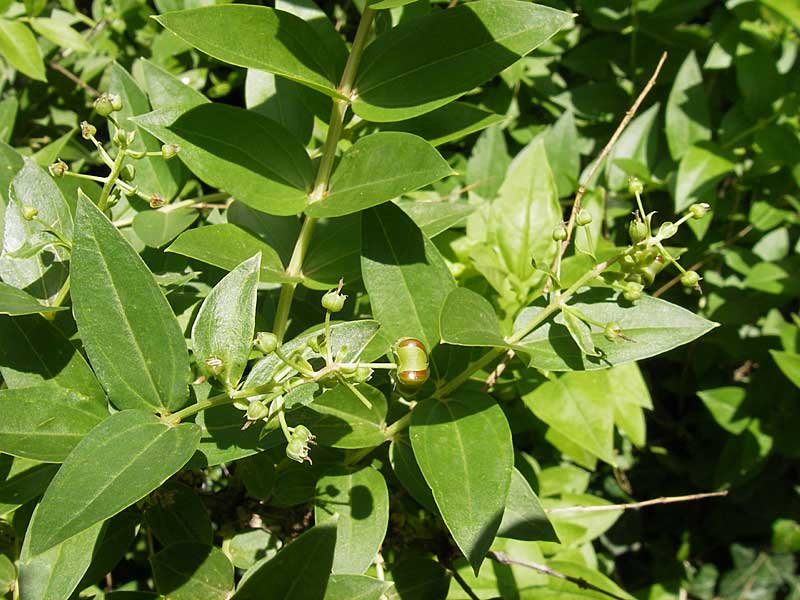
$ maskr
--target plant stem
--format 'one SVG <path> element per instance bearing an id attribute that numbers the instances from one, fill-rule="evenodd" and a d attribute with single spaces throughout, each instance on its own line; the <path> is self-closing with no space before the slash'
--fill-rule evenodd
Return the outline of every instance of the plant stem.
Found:
<path id="1" fill-rule="evenodd" d="M 599 506 L 571 506 L 548 509 L 545 511 L 548 515 L 568 513 L 584 513 L 607 512 L 622 510 L 637 510 L 641 508 L 657 505 L 695 501 L 711 498 L 724 497 L 728 495 L 728 491 L 720 491 L 679 496 L 662 497 L 634 503 L 603 505 Z"/>
<path id="2" fill-rule="evenodd" d="M 104 185 L 97 205 L 101 212 L 105 212 L 108 207 L 108 200 L 112 189 L 122 169 L 125 157 L 126 157 L 124 151 L 120 150 L 116 156 L 110 173 Z"/>
<path id="3" fill-rule="evenodd" d="M 327 191 L 339 141 L 341 137 L 345 118 L 356 73 L 374 17 L 374 11 L 365 6 L 353 44 L 344 69 L 338 90 L 346 98 L 334 99 L 329 126 L 313 188 L 309 197 L 310 203 L 323 200 Z M 290 277 L 299 278 L 302 274 L 302 267 L 315 225 L 316 219 L 312 217 L 306 217 L 297 240 L 286 272 Z M 285 334 L 294 294 L 297 286 L 297 282 L 287 282 L 282 285 L 274 321 L 273 332 L 282 343 Z"/>

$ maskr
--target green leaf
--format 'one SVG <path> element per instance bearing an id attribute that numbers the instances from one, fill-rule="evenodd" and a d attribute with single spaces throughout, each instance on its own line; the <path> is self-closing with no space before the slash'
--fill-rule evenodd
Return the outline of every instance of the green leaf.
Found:
<path id="1" fill-rule="evenodd" d="M 437 146 L 461 139 L 471 134 L 503 121 L 506 117 L 465 102 L 455 101 L 425 114 L 406 120 L 381 124 L 381 131 L 401 131 L 413 134 L 426 139 L 430 144 Z"/>
<path id="2" fill-rule="evenodd" d="M 234 566 L 241 569 L 249 569 L 261 559 L 270 559 L 275 556 L 280 543 L 276 536 L 263 529 L 249 529 L 234 535 L 223 543 L 224 548 Z"/>
<path id="3" fill-rule="evenodd" d="M 153 578 L 157 591 L 173 600 L 205 600 L 213 598 L 224 598 L 234 588 L 234 569 L 226 555 L 219 548 L 194 542 L 180 542 L 168 546 L 149 559 L 153 572 Z"/>
<path id="4" fill-rule="evenodd" d="M 666 105 L 666 126 L 665 131 L 671 155 L 674 160 L 680 160 L 692 145 L 698 142 L 711 140 L 711 125 L 706 96 L 703 87 L 703 79 L 701 70 L 693 50 L 686 57 L 677 74 Z"/>
<path id="5" fill-rule="evenodd" d="M 438 512 L 432 493 L 421 471 L 414 455 L 410 440 L 405 432 L 394 437 L 390 445 L 389 456 L 393 471 L 405 490 L 419 503 L 428 510 L 434 513 Z"/>
<path id="6" fill-rule="evenodd" d="M 387 582 L 363 575 L 332 574 L 329 580 L 324 600 L 381 600 L 384 593 L 392 587 L 391 582 Z"/>
<path id="7" fill-rule="evenodd" d="M 614 161 L 620 159 L 633 159 L 645 166 L 651 171 L 655 165 L 658 147 L 657 129 L 656 125 L 659 112 L 660 104 L 656 103 L 647 110 L 633 119 L 621 135 L 608 156 L 606 164 L 606 177 L 608 188 L 612 190 L 628 189 L 628 175 L 620 167 L 615 165 Z"/>
<path id="8" fill-rule="evenodd" d="M 261 453 L 256 455 L 243 459 L 237 463 L 236 473 L 241 479 L 244 484 L 248 494 L 253 497 L 264 500 L 269 500 L 273 492 L 276 478 L 276 469 L 272 458 L 265 453 Z"/>
<path id="9" fill-rule="evenodd" d="M 90 430 L 109 415 L 105 400 L 100 400 L 82 395 L 73 390 L 63 388 L 51 381 L 35 387 L 0 390 L 0 409 L 4 417 L 0 423 L 0 451 L 16 456 L 47 462 L 61 462 Z"/>
<path id="10" fill-rule="evenodd" d="M 800 8 L 790 0 L 759 0 L 760 3 L 768 7 L 782 16 L 793 25 L 796 29 L 800 30 Z"/>
<path id="11" fill-rule="evenodd" d="M 141 67 L 150 104 L 153 110 L 158 110 L 168 108 L 175 110 L 187 111 L 192 108 L 209 102 L 205 96 L 149 60 L 141 59 L 138 63 Z"/>
<path id="12" fill-rule="evenodd" d="M 0 55 L 15 69 L 35 80 L 46 81 L 46 77 L 43 59 L 34 35 L 23 23 L 0 18 Z"/>
<path id="13" fill-rule="evenodd" d="M 774 350 L 770 350 L 770 353 L 778 366 L 783 373 L 795 386 L 800 387 L 800 354 L 789 352 L 783 352 Z"/>
<path id="14" fill-rule="evenodd" d="M 172 310 L 144 262 L 106 217 L 87 198 L 79 198 L 76 216 L 77 230 L 74 243 L 71 269 L 73 310 L 79 333 L 96 374 L 108 393 L 113 404 L 119 408 L 142 408 L 155 411 L 173 411 L 184 405 L 187 399 L 189 370 L 188 354 L 182 331 Z"/>
<path id="15" fill-rule="evenodd" d="M 10 285 L 0 282 L 0 314 L 14 316 L 27 315 L 41 313 L 50 313 L 61 310 L 67 310 L 68 307 L 53 307 L 41 304 L 38 300 L 26 292 Z"/>
<path id="16" fill-rule="evenodd" d="M 577 546 L 594 540 L 610 529 L 623 513 L 622 509 L 616 510 L 612 509 L 603 511 L 591 512 L 572 511 L 560 513 L 550 513 L 549 518 L 555 529 L 562 545 Z M 592 507 L 596 506 L 609 507 L 612 503 L 604 499 L 586 494 L 562 494 L 560 498 L 548 498 L 541 500 L 546 510 L 550 511 L 561 508 L 574 507 Z"/>
<path id="17" fill-rule="evenodd" d="M 69 131 L 38 150 L 32 156 L 33 160 L 42 168 L 46 168 L 51 164 L 57 161 L 64 152 L 77 130 L 76 128 Z M 63 183 L 63 179 L 55 182 L 56 184 Z M 60 188 L 66 197 L 67 194 L 63 188 Z M 83 181 L 84 185 L 89 182 Z"/>
<path id="18" fill-rule="evenodd" d="M 1 170 L 0 179 L 0 199 L 5 195 L 8 187 L 5 180 L 6 172 L 6 168 L 12 171 L 21 168 L 22 164 L 22 160 L 18 153 L 7 145 L 11 137 L 19 106 L 19 103 L 15 96 L 11 95 L 0 101 L 0 153 L 6 159 L 6 154 L 11 155 L 8 159 L 7 167 Z M 19 167 L 15 166 L 19 163 Z"/>
<path id="19" fill-rule="evenodd" d="M 4 554 L 0 556 L 0 594 L 6 594 L 12 590 L 16 585 L 17 577 L 16 569 L 14 563 Z M 347 598 L 345 596 L 341 598 Z"/>
<path id="20" fill-rule="evenodd" d="M 634 600 L 634 597 L 627 593 L 612 580 L 597 570 L 579 562 L 571 562 L 559 560 L 550 560 L 546 565 L 554 570 L 569 575 L 573 580 L 552 579 L 548 580 L 548 587 L 556 593 L 555 598 L 575 598 L 579 597 L 606 598 L 611 595 L 622 600 Z M 607 594 L 594 593 L 590 596 L 585 595 L 585 587 L 574 583 L 575 580 L 589 582 L 597 588 L 604 590 Z"/>
<path id="21" fill-rule="evenodd" d="M 708 142 L 702 142 L 690 147 L 682 156 L 678 169 L 675 190 L 675 212 L 681 212 L 688 208 L 692 203 L 713 201 L 717 184 L 724 175 L 733 170 L 735 165 L 731 157 L 715 144 Z"/>
<path id="22" fill-rule="evenodd" d="M 493 306 L 482 296 L 466 288 L 456 288 L 447 297 L 441 309 L 440 324 L 442 342 L 455 345 L 486 347 L 511 347 L 505 340 L 501 332 L 501 326 Z"/>
<path id="23" fill-rule="evenodd" d="M 452 172 L 448 164 L 429 143 L 415 135 L 399 132 L 379 132 L 360 139 L 345 153 L 332 175 L 327 197 L 309 205 L 305 213 L 315 217 L 334 217 L 356 212 L 382 203 L 439 180 Z"/>
<path id="24" fill-rule="evenodd" d="M 473 147 L 472 152 L 467 164 L 466 185 L 472 186 L 471 193 L 487 200 L 494 200 L 502 184 L 511 161 L 507 148 L 505 137 L 503 130 L 498 124 L 489 128 L 481 134 Z"/>
<path id="25" fill-rule="evenodd" d="M 173 210 L 166 211 L 160 210 L 147 210 L 137 213 L 133 219 L 133 229 L 137 236 L 147 245 L 155 248 L 159 248 L 170 242 L 191 225 L 198 218 L 198 212 L 190 208 L 180 208 Z"/>
<path id="26" fill-rule="evenodd" d="M 362 274 L 375 318 L 379 321 L 386 338 L 393 340 L 403 337 L 414 337 L 422 341 L 430 352 L 440 339 L 439 320 L 440 309 L 448 293 L 456 287 L 448 268 L 436 248 L 407 215 L 396 205 L 388 203 L 364 212 L 362 216 Z"/>
<path id="27" fill-rule="evenodd" d="M 594 345 L 591 333 L 591 326 L 580 318 L 575 312 L 564 306 L 561 311 L 561 317 L 571 337 L 583 354 L 589 357 L 599 357 L 603 354 L 597 350 Z"/>
<path id="28" fill-rule="evenodd" d="M 43 493 L 58 469 L 58 464 L 45 464 L 27 459 L 4 457 L 0 456 L 2 462 L 14 460 L 0 484 L 0 516 L 4 516 L 37 497 Z"/>
<path id="29" fill-rule="evenodd" d="M 407 559 L 393 566 L 391 573 L 395 586 L 394 591 L 388 596 L 393 600 L 440 600 L 447 597 L 450 584 L 450 573 L 435 560 L 418 556 Z"/>
<path id="30" fill-rule="evenodd" d="M 216 377 L 228 389 L 234 388 L 239 381 L 247 364 L 253 342 L 258 283 L 260 267 L 260 254 L 256 254 L 238 266 L 221 280 L 212 290 L 202 304 L 193 325 L 191 336 L 195 358 L 200 371 L 208 377 Z M 214 369 L 207 364 L 210 359 L 219 359 L 222 363 L 220 367 Z"/>
<path id="31" fill-rule="evenodd" d="M 181 234 L 165 251 L 178 254 L 192 258 L 230 271 L 245 260 L 260 252 L 261 260 L 259 280 L 265 283 L 277 283 L 291 280 L 286 275 L 279 256 L 274 249 L 244 229 L 232 224 L 208 225 L 189 230 Z"/>
<path id="32" fill-rule="evenodd" d="M 396 203 L 406 214 L 410 216 L 426 237 L 431 238 L 462 222 L 475 210 L 475 206 L 464 202 L 456 201 L 425 201 L 401 200 Z"/>
<path id="33" fill-rule="evenodd" d="M 328 290 L 337 286 L 339 279 L 343 279 L 348 286 L 356 282 L 361 278 L 360 261 L 361 239 L 361 214 L 354 214 L 341 217 L 322 220 L 317 223 L 302 269 L 303 278 L 302 283 L 307 288 L 319 290 Z"/>
<path id="34" fill-rule="evenodd" d="M 235 461 L 262 451 L 272 446 L 266 439 L 260 440 L 260 429 L 256 427 L 251 427 L 243 431 L 244 417 L 241 410 L 231 405 L 222 405 L 203 411 L 195 417 L 195 423 L 200 427 L 202 432 L 199 447 L 189 464 L 187 468 L 202 468 Z"/>
<path id="35" fill-rule="evenodd" d="M 629 363 L 596 372 L 605 375 L 610 395 L 614 402 L 614 420 L 618 428 L 638 447 L 643 447 L 646 443 L 646 425 L 643 409 L 653 410 L 649 389 L 636 363 Z"/>
<path id="36" fill-rule="evenodd" d="M 52 304 L 68 275 L 67 263 L 70 251 L 52 243 L 58 241 L 57 237 L 45 230 L 44 224 L 66 240 L 72 239 L 73 224 L 68 205 L 52 178 L 31 159 L 26 158 L 23 166 L 10 183 L 10 201 L 6 209 L 3 240 L 3 254 L 0 258 L 0 277 L 5 283 L 26 291 L 48 304 Z M 26 258 L 12 258 L 12 253 L 23 253 L 26 248 L 37 247 L 45 244 L 45 251 Z M 37 221 L 25 220 L 22 210 L 27 206 L 38 210 Z"/>
<path id="37" fill-rule="evenodd" d="M 220 5 L 173 12 L 155 17 L 160 24 L 194 47 L 217 59 L 237 66 L 258 69 L 282 76 L 334 97 L 339 97 L 336 87 L 339 79 L 339 62 L 322 41 L 313 27 L 293 14 L 265 7 L 246 5 Z M 268 39 L 271 43 L 263 44 Z"/>
<path id="38" fill-rule="evenodd" d="M 546 7 L 513 0 L 482 0 L 445 11 L 439 11 L 402 23 L 370 44 L 365 50 L 355 85 L 356 98 L 352 106 L 356 114 L 369 121 L 395 121 L 415 117 L 444 105 L 492 77 L 544 42 L 573 21 L 570 14 Z"/>
<path id="39" fill-rule="evenodd" d="M 535 541 L 558 542 L 558 538 L 538 498 L 526 480 L 515 467 L 512 473 L 511 483 L 501 524 L 497 534 L 501 537 L 527 541 Z"/>
<path id="40" fill-rule="evenodd" d="M 64 22 L 54 18 L 32 18 L 29 22 L 34 31 L 63 49 L 68 49 L 79 52 L 90 52 L 92 48 L 83 36 Z"/>
<path id="41" fill-rule="evenodd" d="M 644 296 L 634 306 L 625 306 L 612 290 L 596 288 L 579 293 L 567 304 L 593 320 L 600 323 L 617 322 L 625 335 L 634 341 L 610 341 L 606 339 L 602 330 L 594 327 L 591 335 L 594 345 L 603 355 L 599 358 L 585 356 L 573 341 L 560 316 L 551 317 L 519 341 L 517 346 L 530 357 L 530 365 L 542 369 L 557 371 L 602 369 L 610 366 L 643 359 L 663 353 L 690 342 L 705 334 L 718 325 L 678 306 L 660 299 Z M 514 328 L 515 332 L 521 330 L 536 317 L 542 309 L 533 305 L 523 310 L 517 318 Z"/>
<path id="42" fill-rule="evenodd" d="M 577 187 L 580 168 L 580 139 L 573 112 L 569 109 L 545 132 L 544 137 L 545 148 L 547 152 L 548 160 L 551 166 L 556 184 L 558 196 L 563 197 L 572 193 Z"/>
<path id="43" fill-rule="evenodd" d="M 307 194 L 313 182 L 313 169 L 305 149 L 279 124 L 254 112 L 228 105 L 208 103 L 197 106 L 187 111 L 164 109 L 136 118 L 135 122 L 165 143 L 178 144 L 181 149 L 179 156 L 194 174 L 210 186 L 222 189 L 251 207 L 271 214 L 288 215 L 301 212 L 307 203 Z"/>
<path id="44" fill-rule="evenodd" d="M 337 520 L 335 517 L 308 530 L 268 561 L 257 564 L 246 573 L 231 600 L 323 600 L 325 595 L 332 566 L 337 537 Z"/>
<path id="45" fill-rule="evenodd" d="M 121 95 L 123 109 L 115 113 L 115 118 L 125 130 L 136 130 L 136 137 L 129 147 L 135 151 L 159 152 L 162 146 L 157 139 L 137 123 L 134 117 L 146 114 L 150 111 L 150 105 L 144 92 L 126 70 L 115 62 L 112 66 L 109 87 L 111 92 Z M 139 188 L 143 193 L 150 194 L 157 193 L 166 200 L 170 200 L 179 192 L 185 172 L 180 161 L 174 160 L 166 161 L 160 156 L 145 157 L 137 160 L 127 159 L 125 163 L 135 165 L 135 176 L 131 184 Z M 109 125 L 110 137 L 117 128 Z"/>
<path id="46" fill-rule="evenodd" d="M 314 513 L 315 523 L 322 523 L 333 516 L 338 514 L 337 539 L 332 569 L 333 573 L 363 574 L 372 563 L 383 542 L 388 527 L 389 511 L 389 499 L 388 490 L 382 475 L 369 465 L 353 472 L 327 475 L 317 480 Z"/>
<path id="47" fill-rule="evenodd" d="M 460 391 L 459 396 L 440 401 L 431 399 L 420 403 L 413 412 L 410 434 L 413 450 L 420 468 L 432 492 L 445 523 L 475 572 L 477 572 L 499 528 L 511 482 L 513 463 L 513 449 L 510 430 L 503 412 L 489 395 Z"/>
<path id="48" fill-rule="evenodd" d="M 290 132 L 301 143 L 306 144 L 310 141 L 314 123 L 314 114 L 306 104 L 306 94 L 317 94 L 295 82 L 264 71 L 253 69 L 248 69 L 245 84 L 245 104 L 248 109 L 258 113 L 280 124 Z"/>
<path id="49" fill-rule="evenodd" d="M 148 497 L 144 510 L 144 517 L 148 526 L 157 540 L 165 547 L 181 542 L 192 542 L 203 545 L 210 545 L 213 541 L 213 527 L 206 508 L 199 496 L 190 487 L 175 481 L 168 481 Z"/>
<path id="50" fill-rule="evenodd" d="M 745 431 L 753 420 L 746 405 L 747 391 L 744 387 L 730 386 L 724 386 L 715 388 L 698 391 L 697 394 L 716 422 L 728 432 L 734 435 L 738 435 Z"/>
<path id="51" fill-rule="evenodd" d="M 39 554 L 121 511 L 156 489 L 183 466 L 193 454 L 199 441 L 200 431 L 198 427 L 188 423 L 169 427 L 153 415 L 137 410 L 124 410 L 113 415 L 98 425 L 79 443 L 66 459 L 45 493 L 38 510 L 37 517 L 30 530 L 30 548 L 33 555 Z"/>
<path id="52" fill-rule="evenodd" d="M 4 220 L 3 222 L 4 207 L 8 204 L 9 196 L 9 186 L 16 175 L 23 167 L 25 163 L 23 157 L 13 148 L 0 140 L 0 246 L 3 242 Z M 13 120 L 6 123 L 0 124 L 0 133 L 2 133 L 3 127 L 7 127 L 6 133 L 10 137 L 13 127 Z M 7 100 L 0 104 L 1 109 Z"/>
<path id="53" fill-rule="evenodd" d="M 104 525 L 101 521 L 42 553 L 31 554 L 31 533 L 37 526 L 37 522 L 41 509 L 41 504 L 34 514 L 22 547 L 19 566 L 19 596 L 28 600 L 69 600 L 90 564 Z"/>

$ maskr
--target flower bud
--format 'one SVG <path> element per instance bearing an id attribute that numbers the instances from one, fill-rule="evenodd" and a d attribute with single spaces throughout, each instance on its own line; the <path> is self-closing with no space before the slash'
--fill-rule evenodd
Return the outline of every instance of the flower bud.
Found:
<path id="1" fill-rule="evenodd" d="M 31 221 L 39 214 L 39 209 L 33 206 L 23 206 L 21 211 L 23 218 L 27 221 Z"/>
<path id="2" fill-rule="evenodd" d="M 373 373 L 373 369 L 366 367 L 359 367 L 356 371 L 353 377 L 353 380 L 358 383 L 364 383 L 368 381 L 371 377 Z"/>
<path id="3" fill-rule="evenodd" d="M 125 182 L 131 182 L 135 177 L 135 168 L 133 164 L 128 164 L 123 167 L 120 173 L 120 178 Z"/>
<path id="4" fill-rule="evenodd" d="M 576 216 L 576 222 L 578 226 L 585 226 L 590 224 L 593 219 L 592 215 L 589 211 L 585 209 L 581 209 Z"/>
<path id="5" fill-rule="evenodd" d="M 346 295 L 341 294 L 339 290 L 331 290 L 324 295 L 321 302 L 324 309 L 332 313 L 340 312 L 343 308 L 347 297 Z"/>
<path id="6" fill-rule="evenodd" d="M 695 203 L 690 206 L 688 210 L 691 215 L 692 219 L 702 219 L 709 212 L 711 207 L 708 203 Z"/>
<path id="7" fill-rule="evenodd" d="M 102 117 L 106 117 L 111 114 L 115 110 L 111 98 L 108 94 L 101 94 L 94 102 L 94 108 L 98 115 Z"/>
<path id="8" fill-rule="evenodd" d="M 150 198 L 149 203 L 151 208 L 155 209 L 163 207 L 166 203 L 166 199 L 158 193 L 153 193 Z"/>
<path id="9" fill-rule="evenodd" d="M 696 288 L 701 278 L 697 272 L 693 271 L 686 271 L 681 277 L 681 282 L 684 287 L 689 288 Z"/>
<path id="10" fill-rule="evenodd" d="M 48 169 L 50 173 L 53 177 L 59 178 L 64 176 L 69 169 L 68 165 L 63 161 L 59 159 L 53 164 L 49 165 Z"/>
<path id="11" fill-rule="evenodd" d="M 266 355 L 270 354 L 278 348 L 278 338 L 273 332 L 259 332 L 256 337 L 255 342 L 255 347 L 260 351 Z"/>
<path id="12" fill-rule="evenodd" d="M 84 140 L 88 140 L 92 138 L 96 133 L 96 127 L 86 121 L 80 122 L 81 134 Z"/>
<path id="13" fill-rule="evenodd" d="M 176 144 L 163 144 L 161 148 L 161 152 L 162 156 L 165 160 L 169 160 L 177 155 L 180 150 L 180 146 Z"/>
<path id="14" fill-rule="evenodd" d="M 563 223 L 560 223 L 555 226 L 552 233 L 552 239 L 558 242 L 563 241 L 567 239 L 567 230 Z"/>
<path id="15" fill-rule="evenodd" d="M 123 106 L 122 97 L 118 94 L 108 94 L 108 98 L 113 111 L 118 111 L 122 110 Z"/>
<path id="16" fill-rule="evenodd" d="M 659 239 L 667 239 L 674 236 L 678 231 L 678 227 L 672 222 L 667 221 L 662 224 L 659 229 L 658 234 Z"/>
<path id="17" fill-rule="evenodd" d="M 640 283 L 630 281 L 627 282 L 623 291 L 623 296 L 627 301 L 631 302 L 635 302 L 641 298 L 644 286 Z"/>
<path id="18" fill-rule="evenodd" d="M 119 197 L 117 194 L 113 193 L 109 195 L 107 202 L 107 207 L 110 208 L 116 205 L 119 201 Z"/>
<path id="19" fill-rule="evenodd" d="M 292 439 L 302 442 L 304 444 L 313 443 L 316 438 L 310 431 L 307 427 L 301 424 L 301 425 L 296 426 L 292 432 Z"/>
<path id="20" fill-rule="evenodd" d="M 628 230 L 630 239 L 632 244 L 637 244 L 647 238 L 648 234 L 648 229 L 646 223 L 637 219 L 630 222 Z"/>
<path id="21" fill-rule="evenodd" d="M 126 146 L 130 146 L 134 142 L 136 137 L 137 132 L 134 128 L 134 130 L 128 131 L 126 137 Z"/>
<path id="22" fill-rule="evenodd" d="M 123 129 L 117 129 L 112 139 L 113 144 L 119 147 L 124 147 L 127 143 L 127 132 Z"/>
<path id="23" fill-rule="evenodd" d="M 307 460 L 310 462 L 312 461 L 308 458 L 308 446 L 300 440 L 294 439 L 287 444 L 286 451 L 286 456 L 292 460 L 301 463 Z"/>
<path id="24" fill-rule="evenodd" d="M 249 403 L 247 410 L 247 419 L 253 421 L 259 420 L 264 418 L 268 416 L 269 410 L 267 406 L 261 401 L 255 401 Z"/>
<path id="25" fill-rule="evenodd" d="M 628 180 L 628 190 L 630 194 L 639 194 L 643 193 L 644 189 L 643 184 L 639 178 L 635 176 L 630 176 Z"/>

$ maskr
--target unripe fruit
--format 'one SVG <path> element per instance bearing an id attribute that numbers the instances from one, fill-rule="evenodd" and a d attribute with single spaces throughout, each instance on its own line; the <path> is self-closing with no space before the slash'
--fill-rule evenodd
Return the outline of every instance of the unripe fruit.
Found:
<path id="1" fill-rule="evenodd" d="M 166 161 L 176 156 L 180 150 L 179 146 L 175 144 L 165 144 L 161 148 L 161 152 L 162 156 Z"/>
<path id="2" fill-rule="evenodd" d="M 108 97 L 113 111 L 118 111 L 122 110 L 123 106 L 122 97 L 118 94 L 109 94 Z"/>
<path id="3" fill-rule="evenodd" d="M 604 330 L 604 336 L 608 341 L 615 342 L 620 340 L 623 336 L 623 332 L 621 328 L 618 323 L 612 321 L 607 324 Z"/>
<path id="4" fill-rule="evenodd" d="M 636 244 L 646 239 L 648 235 L 648 230 L 647 226 L 643 221 L 635 220 L 629 224 L 628 230 L 631 243 Z"/>
<path id="5" fill-rule="evenodd" d="M 644 287 L 643 285 L 638 283 L 632 282 L 627 282 L 625 287 L 623 291 L 623 296 L 627 301 L 631 302 L 635 302 L 641 298 Z"/>
<path id="6" fill-rule="evenodd" d="M 347 296 L 342 294 L 337 290 L 332 290 L 323 295 L 321 302 L 324 309 L 332 313 L 340 312 L 343 309 Z"/>
<path id="7" fill-rule="evenodd" d="M 111 114 L 115 110 L 110 97 L 108 94 L 101 94 L 94 102 L 94 108 L 98 115 L 102 117 L 106 117 Z"/>
<path id="8" fill-rule="evenodd" d="M 49 166 L 48 169 L 50 173 L 53 177 L 59 178 L 64 176 L 69 169 L 68 165 L 61 160 L 59 160 Z"/>
<path id="9" fill-rule="evenodd" d="M 96 134 L 96 127 L 95 127 L 86 121 L 80 123 L 81 132 L 82 138 L 88 140 Z"/>
<path id="10" fill-rule="evenodd" d="M 259 420 L 264 418 L 268 416 L 269 412 L 268 408 L 263 402 L 259 401 L 253 401 L 248 405 L 247 412 L 247 419 L 253 421 Z"/>
<path id="11" fill-rule="evenodd" d="M 125 182 L 131 182 L 135 177 L 135 168 L 133 164 L 128 164 L 123 167 L 120 173 L 120 178 Z"/>
<path id="12" fill-rule="evenodd" d="M 701 219 L 709 212 L 711 207 L 708 203 L 695 203 L 690 206 L 688 210 L 691 215 L 692 219 Z"/>
<path id="13" fill-rule="evenodd" d="M 578 226 L 585 226 L 590 224 L 593 219 L 592 215 L 589 211 L 585 209 L 581 209 L 576 216 L 576 222 Z"/>
<path id="14" fill-rule="evenodd" d="M 643 193 L 644 188 L 643 184 L 640 179 L 634 176 L 630 176 L 628 182 L 628 187 L 629 193 L 634 194 L 639 194 Z"/>
<path id="15" fill-rule="evenodd" d="M 278 338 L 273 332 L 259 332 L 256 337 L 255 343 L 255 347 L 266 355 L 270 354 L 276 350 L 278 346 Z"/>
<path id="16" fill-rule="evenodd" d="M 33 206 L 23 206 L 21 211 L 23 217 L 26 221 L 30 221 L 34 219 L 39 213 L 39 209 Z"/>
<path id="17" fill-rule="evenodd" d="M 409 390 L 416 390 L 422 386 L 428 379 L 430 374 L 428 360 L 428 353 L 421 341 L 414 338 L 403 338 L 397 343 L 395 352 L 398 366 L 397 371 L 397 377 L 402 386 Z"/>
<path id="18" fill-rule="evenodd" d="M 558 242 L 563 241 L 567 239 L 567 229 L 562 222 L 554 227 L 552 234 L 552 239 Z"/>
<path id="19" fill-rule="evenodd" d="M 292 460 L 301 463 L 308 459 L 308 446 L 300 440 L 294 439 L 287 444 L 286 451 L 286 456 Z"/>
<path id="20" fill-rule="evenodd" d="M 151 208 L 155 209 L 163 207 L 166 203 L 166 199 L 158 193 L 153 193 L 150 198 L 149 204 Z"/>
<path id="21" fill-rule="evenodd" d="M 681 277 L 681 282 L 684 287 L 691 288 L 695 288 L 698 284 L 701 278 L 697 272 L 693 271 L 686 271 Z"/>
<path id="22" fill-rule="evenodd" d="M 296 440 L 306 444 L 314 441 L 315 437 L 307 427 L 301 424 L 295 427 L 292 433 L 292 441 Z"/>

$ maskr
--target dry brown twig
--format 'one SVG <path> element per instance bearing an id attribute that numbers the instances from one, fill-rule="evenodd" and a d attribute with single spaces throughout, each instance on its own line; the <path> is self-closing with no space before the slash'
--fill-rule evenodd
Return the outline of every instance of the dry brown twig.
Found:
<path id="1" fill-rule="evenodd" d="M 652 75 L 639 94 L 592 165 L 587 175 L 579 186 L 575 196 L 567 225 L 567 235 L 561 244 L 551 266 L 551 271 L 559 276 L 563 257 L 572 239 L 577 214 L 581 207 L 581 201 L 587 190 L 587 187 L 592 180 L 622 134 L 638 111 L 642 103 L 654 86 L 668 55 L 665 50 L 661 56 Z M 515 355 L 514 350 L 508 350 L 503 359 L 489 375 L 486 380 L 484 390 L 490 389 L 496 382 Z M 548 293 L 553 279 L 549 278 L 545 285 L 543 293 Z"/>

